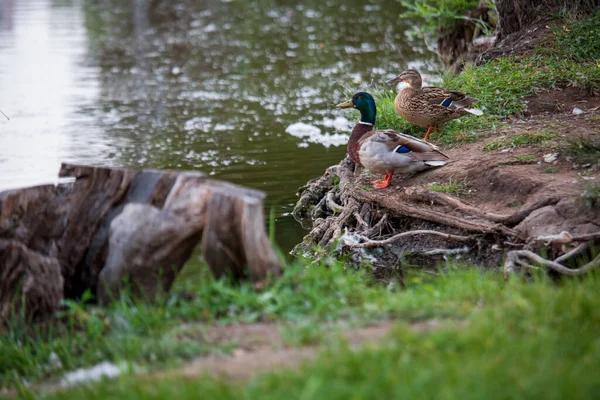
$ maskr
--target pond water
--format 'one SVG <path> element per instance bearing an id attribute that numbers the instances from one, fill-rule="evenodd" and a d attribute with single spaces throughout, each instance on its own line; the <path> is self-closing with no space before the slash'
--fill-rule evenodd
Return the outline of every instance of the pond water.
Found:
<path id="1" fill-rule="evenodd" d="M 286 252 L 306 234 L 290 215 L 298 188 L 344 157 L 347 134 L 353 124 L 333 106 L 369 84 L 378 85 L 406 67 L 432 70 L 437 68 L 435 56 L 420 40 L 407 37 L 413 22 L 397 18 L 402 9 L 396 2 L 235 0 L 176 1 L 162 0 L 0 0 L 0 109 L 10 117 L 9 121 L 0 114 L 0 190 L 54 181 L 61 161 L 107 166 L 145 167 L 204 171 L 214 177 L 267 192 L 266 210 L 275 209 L 277 241 Z"/>

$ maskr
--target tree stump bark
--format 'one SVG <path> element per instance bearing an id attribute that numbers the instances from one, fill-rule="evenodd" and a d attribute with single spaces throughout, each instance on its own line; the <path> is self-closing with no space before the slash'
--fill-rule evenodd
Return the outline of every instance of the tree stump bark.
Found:
<path id="1" fill-rule="evenodd" d="M 199 173 L 104 168 L 63 164 L 58 176 L 74 178 L 74 182 L 57 185 L 45 185 L 0 193 L 0 321 L 17 312 L 29 319 L 43 319 L 51 316 L 64 298 L 78 298 L 88 289 L 95 293 L 99 302 L 106 303 L 120 291 L 124 277 L 128 277 L 135 295 L 150 299 L 160 290 L 169 290 L 178 273 L 200 242 L 203 256 L 216 276 L 230 274 L 237 279 L 250 279 L 255 282 L 263 281 L 269 274 L 278 275 L 281 271 L 280 259 L 268 240 L 264 226 L 262 192 L 210 179 Z"/>

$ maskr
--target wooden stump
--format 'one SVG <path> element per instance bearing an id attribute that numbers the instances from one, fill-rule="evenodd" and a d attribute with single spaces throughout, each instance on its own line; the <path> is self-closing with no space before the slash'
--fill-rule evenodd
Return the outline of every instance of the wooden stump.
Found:
<path id="1" fill-rule="evenodd" d="M 63 298 L 77 298 L 89 288 L 103 304 L 119 293 L 124 277 L 128 276 L 135 295 L 151 299 L 158 290 L 169 290 L 175 278 L 200 241 L 204 258 L 215 275 L 231 274 L 237 279 L 249 278 L 255 282 L 265 279 L 268 274 L 278 275 L 281 271 L 280 262 L 265 233 L 263 217 L 263 193 L 223 182 L 208 179 L 201 173 L 174 172 L 105 168 L 63 164 L 58 176 L 75 178 L 74 182 L 57 186 L 47 185 L 0 193 L 0 321 L 17 310 L 30 318 L 46 318 L 52 315 Z"/>

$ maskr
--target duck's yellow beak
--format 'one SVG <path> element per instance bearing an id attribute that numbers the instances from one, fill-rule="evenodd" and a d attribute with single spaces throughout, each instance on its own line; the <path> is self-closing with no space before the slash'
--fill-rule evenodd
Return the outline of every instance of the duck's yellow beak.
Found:
<path id="1" fill-rule="evenodd" d="M 352 100 L 348 100 L 348 101 L 341 103 L 337 105 L 336 104 L 336 108 L 340 109 L 349 108 L 353 108 L 354 106 Z"/>

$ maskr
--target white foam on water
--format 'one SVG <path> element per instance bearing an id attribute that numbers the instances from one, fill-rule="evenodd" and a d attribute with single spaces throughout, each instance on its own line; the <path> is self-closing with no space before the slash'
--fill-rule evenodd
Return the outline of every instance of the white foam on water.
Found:
<path id="1" fill-rule="evenodd" d="M 299 143 L 299 147 L 306 147 L 306 143 L 315 143 L 320 144 L 328 148 L 332 146 L 341 146 L 346 144 L 348 139 L 348 134 L 325 134 L 321 132 L 321 129 L 313 125 L 300 122 L 287 126 L 286 132 L 292 136 L 304 139 L 304 142 Z"/>

